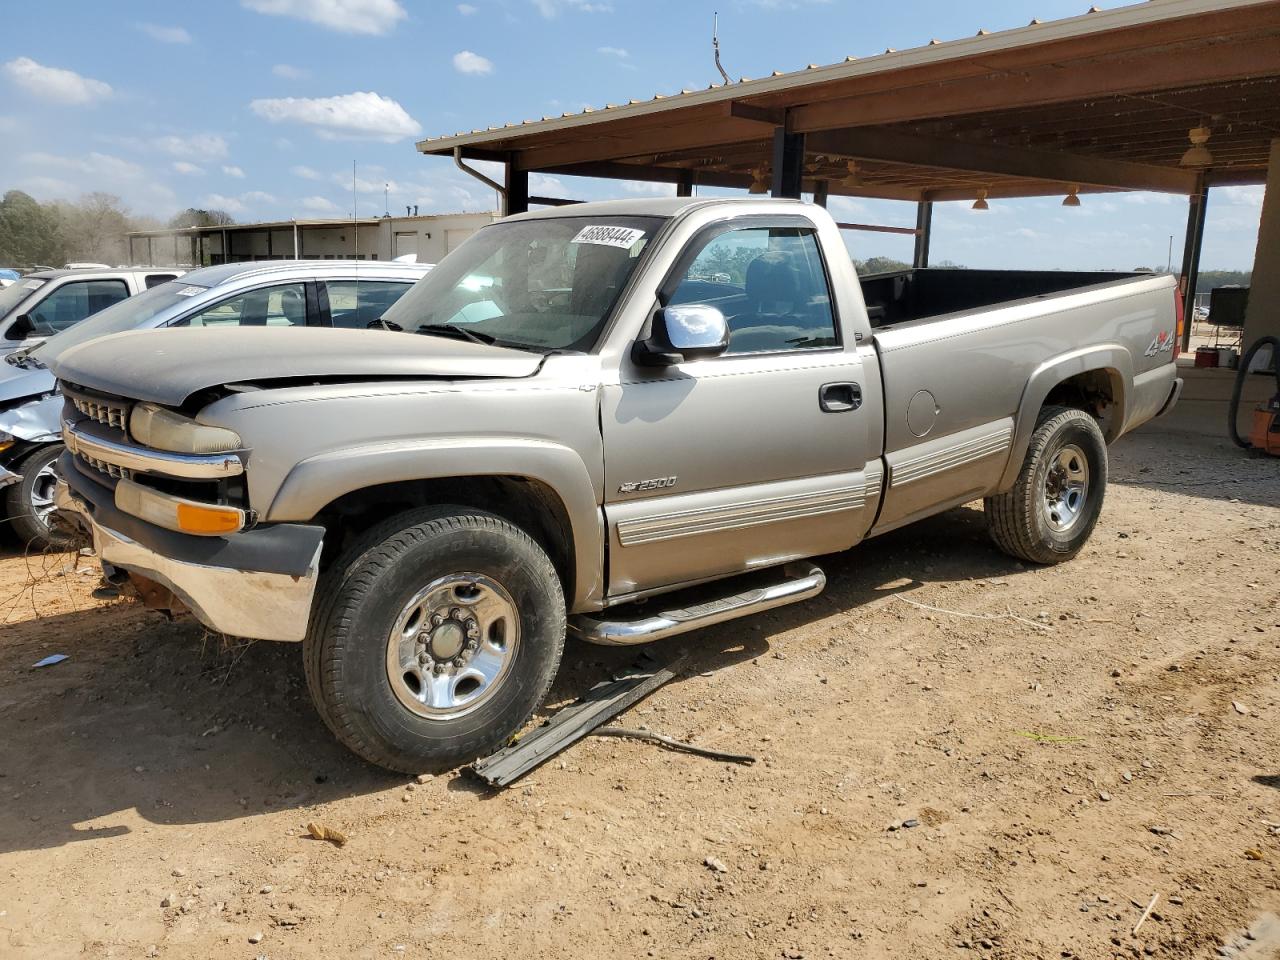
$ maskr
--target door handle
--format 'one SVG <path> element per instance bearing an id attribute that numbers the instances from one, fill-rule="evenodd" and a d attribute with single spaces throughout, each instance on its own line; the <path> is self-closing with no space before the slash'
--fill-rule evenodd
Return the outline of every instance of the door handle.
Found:
<path id="1" fill-rule="evenodd" d="M 819 390 L 819 406 L 825 412 L 842 412 L 856 410 L 862 405 L 862 392 L 859 384 L 852 382 L 835 382 L 822 385 Z"/>

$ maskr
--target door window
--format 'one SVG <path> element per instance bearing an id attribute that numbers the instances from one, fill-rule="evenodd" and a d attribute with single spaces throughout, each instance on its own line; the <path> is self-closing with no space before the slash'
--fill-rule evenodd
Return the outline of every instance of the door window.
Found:
<path id="1" fill-rule="evenodd" d="M 795 227 L 751 227 L 718 233 L 708 240 L 690 264 L 668 302 L 672 304 L 704 304 L 716 307 L 725 315 L 730 331 L 729 354 L 772 352 L 832 347 L 839 344 L 826 274 L 819 251 L 815 230 Z"/>
<path id="2" fill-rule="evenodd" d="M 122 280 L 107 279 L 68 282 L 54 290 L 28 313 L 35 328 L 46 327 L 58 332 L 115 303 L 128 298 L 130 292 Z"/>
<path id="3" fill-rule="evenodd" d="M 383 313 L 403 295 L 413 283 L 407 281 L 326 280 L 331 322 L 334 327 L 354 329 L 367 329 L 382 317 Z"/>
<path id="4" fill-rule="evenodd" d="M 241 326 L 303 326 L 307 323 L 305 282 L 296 282 L 247 291 L 238 296 L 220 301 L 194 315 L 181 319 L 174 326 L 208 327 Z"/>

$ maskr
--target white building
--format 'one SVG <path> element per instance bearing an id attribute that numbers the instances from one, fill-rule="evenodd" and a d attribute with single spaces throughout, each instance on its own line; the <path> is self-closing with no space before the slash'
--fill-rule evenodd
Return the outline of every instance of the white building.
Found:
<path id="1" fill-rule="evenodd" d="M 233 225 L 139 231 L 128 234 L 130 265 L 169 264 L 211 265 L 227 262 L 293 259 L 356 259 L 387 260 L 415 254 L 419 263 L 435 263 L 481 227 L 498 218 L 496 213 L 456 214 L 348 219 L 305 219 Z"/>

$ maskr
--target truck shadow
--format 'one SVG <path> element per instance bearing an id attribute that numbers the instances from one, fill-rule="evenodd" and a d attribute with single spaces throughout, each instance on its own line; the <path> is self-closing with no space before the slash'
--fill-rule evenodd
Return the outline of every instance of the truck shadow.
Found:
<path id="1" fill-rule="evenodd" d="M 0 724 L 5 742 L 0 754 L 0 853 L 49 848 L 166 825 L 229 821 L 265 812 L 308 809 L 351 797 L 396 789 L 408 779 L 365 765 L 336 743 L 311 706 L 296 644 L 245 643 L 224 648 L 192 622 L 171 624 L 125 603 L 23 623 L 0 644 L 0 669 L 9 679 L 0 690 Z M 813 600 L 652 645 L 652 655 L 666 661 L 682 647 L 689 655 L 685 676 L 726 669 L 771 651 L 788 631 L 933 580 L 960 580 L 1016 574 L 1021 566 L 990 546 L 980 511 L 962 508 L 869 542 L 848 553 L 817 560 L 829 576 L 827 591 Z M 599 648 L 571 642 L 548 703 L 560 706 L 633 662 L 642 648 Z M 32 670 L 33 662 L 56 649 L 71 658 L 53 667 Z"/>

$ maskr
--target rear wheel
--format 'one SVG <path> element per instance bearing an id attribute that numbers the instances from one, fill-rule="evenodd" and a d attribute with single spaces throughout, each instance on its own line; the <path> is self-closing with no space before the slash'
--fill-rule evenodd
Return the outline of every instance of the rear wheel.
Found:
<path id="1" fill-rule="evenodd" d="M 50 525 L 54 510 L 53 494 L 58 478 L 57 461 L 64 448 L 59 443 L 35 449 L 19 462 L 13 471 L 23 476 L 21 481 L 6 488 L 4 492 L 6 513 L 17 536 L 33 550 L 66 550 L 78 545 L 79 538 L 66 529 Z"/>
<path id="2" fill-rule="evenodd" d="M 1108 460 L 1105 440 L 1094 418 L 1076 408 L 1048 407 L 1043 410 L 1012 490 L 986 499 L 984 503 L 990 534 L 998 546 L 1008 554 L 1035 563 L 1052 564 L 1073 558 L 1086 543 L 1100 515 L 1106 488 Z"/>
<path id="3" fill-rule="evenodd" d="M 411 773 L 453 767 L 494 750 L 520 729 L 545 696 L 563 653 L 566 608 L 556 570 L 540 547 L 524 532 L 498 517 L 462 508 L 433 508 L 406 514 L 385 524 L 338 560 L 327 576 L 304 648 L 308 682 L 322 718 L 343 743 L 364 759 L 392 770 Z"/>

